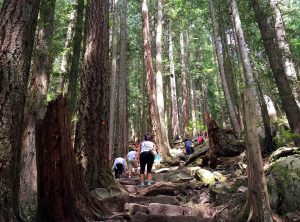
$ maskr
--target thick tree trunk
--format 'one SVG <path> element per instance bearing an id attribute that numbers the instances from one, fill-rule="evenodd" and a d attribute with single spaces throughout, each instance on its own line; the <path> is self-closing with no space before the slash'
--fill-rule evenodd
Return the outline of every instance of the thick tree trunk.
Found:
<path id="1" fill-rule="evenodd" d="M 113 0 L 113 14 L 112 35 L 111 64 L 111 70 L 110 91 L 110 108 L 109 129 L 109 161 L 113 160 L 112 159 L 112 153 L 114 146 L 114 130 L 115 120 L 116 100 L 116 81 L 117 65 L 116 61 L 117 61 L 116 53 L 117 47 L 117 29 L 118 9 L 118 0 Z"/>
<path id="2" fill-rule="evenodd" d="M 36 135 L 37 149 L 38 179 L 38 208 L 37 221 L 43 222 L 62 221 L 66 222 L 87 221 L 95 221 L 103 218 L 104 215 L 109 213 L 104 206 L 91 197 L 78 167 L 71 141 L 71 116 L 67 109 L 66 99 L 60 96 L 56 101 L 50 103 L 44 120 L 39 120 L 37 127 L 37 137 Z"/>
<path id="3" fill-rule="evenodd" d="M 18 200 L 20 180 L 20 150 L 22 131 L 23 117 L 30 65 L 36 24 L 40 0 L 4 0 L 0 15 L 0 28 L 1 32 L 0 39 L 0 114 L 0 204 L 0 221 L 15 221 L 20 220 L 19 215 L 19 207 Z"/>
<path id="4" fill-rule="evenodd" d="M 243 103 L 244 121 L 246 141 L 247 151 L 248 188 L 247 201 L 245 205 L 243 210 L 239 216 L 239 221 L 248 221 L 263 222 L 272 221 L 272 214 L 269 202 L 266 182 L 262 160 L 260 144 L 257 131 L 257 122 L 254 120 L 257 118 L 255 108 L 255 101 L 253 97 L 253 93 L 251 88 L 247 88 L 244 94 Z"/>
<path id="5" fill-rule="evenodd" d="M 126 12 L 127 2 L 126 0 L 122 0 L 121 26 L 120 28 L 121 32 L 120 37 L 120 64 L 119 87 L 119 95 L 118 93 L 119 101 L 119 111 L 118 115 L 119 119 L 119 128 L 118 126 L 119 132 L 118 145 L 119 145 L 118 149 L 117 156 L 125 156 L 127 147 L 128 139 L 126 135 L 127 135 L 127 95 L 126 87 L 127 89 L 126 76 L 126 45 L 127 41 L 126 32 Z"/>
<path id="6" fill-rule="evenodd" d="M 182 83 L 182 94 L 183 100 L 182 104 L 183 118 L 183 127 L 185 137 L 188 132 L 187 133 L 188 128 L 187 130 L 189 119 L 189 107 L 188 96 L 187 81 L 187 77 L 185 61 L 185 52 L 184 35 L 182 30 L 180 33 L 180 49 L 181 65 Z"/>
<path id="7" fill-rule="evenodd" d="M 271 135 L 269 135 L 270 129 L 266 129 L 266 127 L 270 128 L 270 125 L 267 125 L 266 121 L 265 123 L 263 117 L 262 109 L 260 105 L 260 99 L 256 84 L 255 83 L 253 72 L 248 52 L 247 45 L 245 41 L 244 34 L 241 25 L 241 23 L 237 6 L 236 1 L 237 0 L 231 0 L 231 7 L 233 19 L 233 21 L 236 31 L 236 33 L 238 40 L 239 47 L 241 55 L 245 81 L 246 86 L 251 88 L 253 96 L 255 102 L 254 105 L 257 117 L 256 120 L 258 122 L 257 127 L 258 125 L 258 131 L 261 142 L 261 143 L 264 147 L 263 146 L 263 151 L 267 151 L 272 149 L 271 148 L 267 148 L 272 146 L 272 144 L 269 144 L 268 141 L 272 141 Z"/>
<path id="8" fill-rule="evenodd" d="M 218 33 L 218 25 L 216 19 L 214 6 L 212 0 L 209 0 L 210 11 L 213 29 L 214 37 L 214 43 L 216 51 L 216 55 L 219 67 L 219 70 L 225 98 L 226 100 L 228 112 L 229 114 L 233 129 L 237 136 L 239 137 L 241 133 L 241 128 L 240 126 L 238 117 L 235 109 L 233 101 L 231 97 L 229 88 L 225 73 L 224 65 L 222 57 L 222 45 L 220 37 Z"/>
<path id="9" fill-rule="evenodd" d="M 284 68 L 282 56 L 282 52 L 279 48 L 278 43 L 276 39 L 274 27 L 274 23 L 273 19 L 270 15 L 268 10 L 264 9 L 269 7 L 265 2 L 261 2 L 261 0 L 252 0 L 252 4 L 262 37 L 269 61 L 272 70 L 282 103 L 282 107 L 285 112 L 290 126 L 293 132 L 300 134 L 300 110 L 297 105 L 296 100 L 292 92 L 287 76 L 286 71 Z M 299 145 L 300 143 L 299 139 L 294 142 Z"/>
<path id="10" fill-rule="evenodd" d="M 270 0 L 270 7 L 273 13 L 274 19 L 274 26 L 277 39 L 277 42 L 281 56 L 282 61 L 285 72 L 285 73 L 290 81 L 292 86 L 293 93 L 295 97 L 298 101 L 298 106 L 300 106 L 300 86 L 298 82 L 297 81 L 297 75 L 296 70 L 290 49 L 286 35 L 283 18 L 282 17 L 279 6 L 279 1 L 277 0 Z"/>
<path id="11" fill-rule="evenodd" d="M 76 23 L 74 32 L 73 46 L 73 50 L 72 54 L 70 71 L 69 76 L 69 81 L 67 95 L 69 108 L 73 115 L 75 113 L 77 106 L 78 100 L 77 85 L 80 66 L 81 62 L 80 57 L 81 59 L 81 46 L 83 34 L 83 27 L 84 5 L 84 0 L 72 0 L 74 1 L 75 9 L 77 12 L 76 19 Z"/>
<path id="12" fill-rule="evenodd" d="M 175 68 L 173 54 L 173 46 L 172 35 L 171 26 L 170 24 L 169 31 L 169 50 L 170 70 L 170 86 L 171 90 L 172 106 L 172 133 L 173 131 L 172 135 L 174 139 L 179 133 L 179 121 L 178 114 L 177 95 L 177 90 L 176 83 Z"/>
<path id="13" fill-rule="evenodd" d="M 147 89 L 150 101 L 150 115 L 154 137 L 155 142 L 158 148 L 158 150 L 164 160 L 168 159 L 170 156 L 169 152 L 168 147 L 163 146 L 162 140 L 162 136 L 160 123 L 158 110 L 156 96 L 157 95 L 156 91 L 152 61 L 151 50 L 150 33 L 149 28 L 148 7 L 147 0 L 143 0 L 142 8 L 143 22 L 144 49 L 144 60 L 147 79 Z"/>
<path id="14" fill-rule="evenodd" d="M 163 78 L 162 75 L 162 29 L 163 11 L 162 13 L 163 8 L 163 4 L 162 0 L 158 0 L 157 22 L 156 41 L 156 79 L 157 99 L 157 103 L 160 121 L 162 134 L 162 145 L 165 147 L 170 148 L 168 137 L 168 133 L 165 120 L 164 96 Z"/>
<path id="15" fill-rule="evenodd" d="M 35 51 L 32 63 L 31 79 L 27 98 L 25 106 L 23 131 L 21 145 L 20 192 L 20 211 L 23 218 L 29 221 L 34 220 L 37 204 L 37 186 L 36 163 L 35 130 L 36 118 L 44 118 L 47 100 L 47 94 L 51 70 L 52 68 L 52 55 L 51 50 L 53 33 L 55 6 L 56 0 L 42 0 L 41 3 L 38 31 L 38 37 Z"/>
<path id="16" fill-rule="evenodd" d="M 114 183 L 109 160 L 108 129 L 109 107 L 109 78 L 109 40 L 108 15 L 109 9 L 107 0 L 100 1 L 96 0 L 90 0 L 88 5 L 85 32 L 85 41 L 86 49 L 85 49 L 83 73 L 81 80 L 81 94 L 79 116 L 76 132 L 75 149 L 79 163 L 84 171 L 85 180 L 90 190 L 100 187 L 107 187 Z M 98 25 L 94 25 L 96 21 Z"/>

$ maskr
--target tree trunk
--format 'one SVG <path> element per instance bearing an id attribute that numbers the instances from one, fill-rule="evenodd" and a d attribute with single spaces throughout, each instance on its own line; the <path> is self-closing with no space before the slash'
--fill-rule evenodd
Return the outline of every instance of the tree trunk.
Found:
<path id="1" fill-rule="evenodd" d="M 245 148 L 243 143 L 240 142 L 235 140 L 235 138 L 230 134 L 234 131 L 229 131 L 220 129 L 217 124 L 215 120 L 211 118 L 208 112 L 204 113 L 205 118 L 205 122 L 207 126 L 208 132 L 209 149 L 206 155 L 203 157 L 202 162 L 202 166 L 208 166 L 212 168 L 216 167 L 218 163 L 217 161 L 218 157 L 234 156 L 238 155 L 242 152 L 243 152 Z"/>
<path id="2" fill-rule="evenodd" d="M 157 21 L 156 42 L 156 81 L 157 99 L 157 103 L 160 122 L 162 135 L 162 145 L 168 149 L 170 148 L 168 137 L 168 133 L 165 120 L 164 96 L 164 95 L 162 71 L 162 39 L 162 27 L 163 11 L 162 13 L 163 8 L 163 4 L 162 0 L 158 0 Z"/>
<path id="3" fill-rule="evenodd" d="M 176 81 L 175 70 L 173 54 L 173 48 L 172 33 L 171 26 L 170 24 L 169 31 L 169 51 L 170 69 L 170 86 L 171 90 L 172 106 L 172 127 L 173 131 L 172 135 L 174 139 L 179 133 L 179 122 L 178 113 L 177 98 Z"/>
<path id="4" fill-rule="evenodd" d="M 83 27 L 84 5 L 84 0 L 74 0 L 77 2 L 74 2 L 75 6 L 74 5 L 76 12 L 76 23 L 74 32 L 72 56 L 71 60 L 71 64 L 69 76 L 69 81 L 67 95 L 69 108 L 73 115 L 75 113 L 77 106 L 78 100 L 77 85 L 80 66 L 81 62 L 80 57 L 81 59 L 81 48 Z"/>
<path id="5" fill-rule="evenodd" d="M 227 107 L 230 118 L 234 132 L 239 137 L 241 133 L 241 128 L 240 126 L 238 117 L 235 109 L 233 101 L 231 97 L 225 73 L 223 60 L 222 57 L 222 45 L 220 37 L 218 31 L 218 25 L 216 19 L 214 6 L 212 0 L 209 0 L 210 11 L 213 28 L 214 39 L 214 43 L 216 51 L 216 55 L 219 67 L 219 70 L 225 98 L 227 103 Z"/>
<path id="6" fill-rule="evenodd" d="M 121 26 L 120 43 L 120 66 L 119 87 L 119 115 L 118 113 L 119 119 L 119 139 L 118 141 L 119 145 L 118 149 L 117 156 L 124 156 L 126 155 L 127 143 L 128 141 L 126 136 L 127 132 L 127 101 L 126 103 L 127 98 L 126 87 L 127 87 L 126 78 L 126 45 L 127 41 L 126 34 L 126 12 L 127 2 L 126 0 L 122 0 Z"/>
<path id="7" fill-rule="evenodd" d="M 279 93 L 282 104 L 282 107 L 285 112 L 290 126 L 293 132 L 300 134 L 300 110 L 297 105 L 296 100 L 292 92 L 287 76 L 286 71 L 284 67 L 282 56 L 282 52 L 279 48 L 278 43 L 276 39 L 274 27 L 274 22 L 268 11 L 263 9 L 269 6 L 259 0 L 252 0 L 252 4 L 262 37 L 269 61 L 275 80 Z M 296 140 L 295 139 L 295 143 L 299 145 L 300 141 Z"/>
<path id="8" fill-rule="evenodd" d="M 86 47 L 85 51 L 83 69 L 83 74 L 81 78 L 81 94 L 79 116 L 76 132 L 75 149 L 79 163 L 84 174 L 86 182 L 90 190 L 100 187 L 107 187 L 114 183 L 109 160 L 109 150 L 108 137 L 109 133 L 108 129 L 109 107 L 109 76 L 109 40 L 108 15 L 109 9 L 108 4 L 108 0 L 102 1 L 94 0 L 90 0 L 87 9 L 87 18 L 85 30 L 85 42 Z M 98 25 L 94 25 L 96 21 Z"/>
<path id="9" fill-rule="evenodd" d="M 36 24 L 40 0 L 5 0 L 0 11 L 0 28 L 1 32 L 0 39 L 0 104 L 0 175 L 0 221 L 15 221 L 20 220 L 19 215 L 19 206 L 18 201 L 20 177 L 20 150 L 22 131 L 23 116 L 28 80 Z"/>
<path id="10" fill-rule="evenodd" d="M 71 116 L 67 109 L 67 105 L 66 100 L 60 96 L 56 101 L 50 103 L 44 120 L 39 120 L 37 127 L 37 134 L 36 138 L 37 144 L 38 183 L 38 208 L 37 221 L 43 222 L 62 221 L 66 222 L 85 221 L 95 221 L 103 218 L 105 212 L 106 214 L 110 213 L 94 199 L 89 196 L 89 192 L 80 173 L 71 143 Z"/>
<path id="11" fill-rule="evenodd" d="M 112 161 L 112 153 L 114 146 L 114 130 L 115 120 L 116 100 L 116 78 L 117 66 L 116 62 L 117 58 L 116 59 L 117 41 L 117 29 L 118 9 L 118 0 L 113 0 L 113 12 L 112 37 L 111 62 L 112 62 L 111 66 L 110 97 L 110 108 L 109 129 L 109 161 Z"/>
<path id="12" fill-rule="evenodd" d="M 195 99 L 194 92 L 195 94 L 194 82 L 191 76 L 190 79 L 190 101 L 191 105 L 192 121 L 192 133 L 193 137 L 195 137 L 197 133 L 196 124 L 196 118 L 195 103 Z"/>
<path id="13" fill-rule="evenodd" d="M 182 30 L 180 33 L 180 47 L 181 63 L 182 81 L 182 94 L 183 100 L 182 104 L 183 110 L 183 126 L 184 134 L 186 137 L 188 124 L 189 118 L 189 107 L 188 98 L 187 81 L 187 77 L 185 61 L 185 54 L 184 35 Z"/>
<path id="14" fill-rule="evenodd" d="M 51 50 L 53 33 L 55 8 L 56 0 L 42 0 L 41 3 L 40 14 L 36 47 L 32 63 L 32 72 L 24 114 L 24 122 L 22 136 L 21 147 L 20 190 L 19 198 L 20 204 L 20 210 L 22 218 L 29 221 L 34 220 L 35 215 L 33 215 L 37 207 L 37 184 L 36 165 L 35 128 L 37 118 L 43 118 L 45 113 L 47 98 L 47 94 L 51 70 L 52 70 L 52 55 Z"/>
<path id="15" fill-rule="evenodd" d="M 157 95 L 156 91 L 154 75 L 153 67 L 152 62 L 151 50 L 150 33 L 149 28 L 148 7 L 147 0 L 143 0 L 142 8 L 143 22 L 144 49 L 144 60 L 147 79 L 147 89 L 150 101 L 150 115 L 154 137 L 155 142 L 158 148 L 158 150 L 164 160 L 168 159 L 170 156 L 169 152 L 168 147 L 163 146 L 162 140 L 162 136 L 160 123 L 158 110 L 156 96 Z"/>
<path id="16" fill-rule="evenodd" d="M 257 129 L 257 122 L 254 120 L 257 118 L 255 108 L 255 101 L 253 97 L 253 92 L 251 88 L 247 88 L 244 94 L 243 103 L 244 121 L 246 141 L 247 151 L 248 188 L 247 201 L 243 210 L 239 216 L 239 221 L 253 221 L 258 222 L 273 221 L 269 202 L 266 182 L 262 160 L 260 144 Z"/>
<path id="17" fill-rule="evenodd" d="M 273 13 L 274 19 L 274 26 L 277 39 L 277 42 L 281 56 L 282 61 L 285 72 L 287 76 L 291 83 L 293 92 L 295 97 L 298 101 L 298 106 L 300 106 L 299 101 L 300 103 L 300 87 L 298 81 L 297 83 L 297 78 L 296 69 L 293 61 L 292 56 L 285 32 L 284 22 L 280 11 L 279 4 L 278 0 L 270 0 L 270 7 Z"/>
<path id="18" fill-rule="evenodd" d="M 65 81 L 69 72 L 71 56 L 71 53 L 73 38 L 75 30 L 77 13 L 76 9 L 73 9 L 70 15 L 69 14 L 69 19 L 70 19 L 67 31 L 62 58 L 60 70 L 60 74 L 57 85 L 57 90 L 56 88 L 57 94 L 64 93 L 65 87 Z"/>
<path id="19" fill-rule="evenodd" d="M 269 150 L 268 146 L 272 146 L 269 143 L 266 147 L 267 141 L 272 141 L 271 135 L 268 135 L 268 130 L 270 133 L 270 129 L 266 129 L 265 127 L 270 127 L 270 125 L 268 125 L 264 122 L 262 110 L 260 104 L 260 99 L 256 84 L 254 78 L 247 47 L 245 40 L 243 31 L 241 25 L 241 23 L 236 2 L 236 0 L 231 0 L 231 7 L 233 19 L 233 21 L 236 31 L 236 33 L 238 40 L 239 47 L 241 55 L 245 81 L 246 86 L 251 88 L 252 94 L 255 102 L 254 105 L 257 117 L 256 119 L 257 123 L 259 136 L 261 141 L 261 143 L 264 147 L 262 151 Z"/>

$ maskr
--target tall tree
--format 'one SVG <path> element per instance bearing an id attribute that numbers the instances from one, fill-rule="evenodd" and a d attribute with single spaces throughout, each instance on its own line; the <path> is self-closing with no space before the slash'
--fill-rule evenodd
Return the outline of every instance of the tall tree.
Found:
<path id="1" fill-rule="evenodd" d="M 156 80 L 157 98 L 157 102 L 160 121 L 162 134 L 162 145 L 165 147 L 170 148 L 169 146 L 168 133 L 165 120 L 164 98 L 164 92 L 162 72 L 162 33 L 163 11 L 163 2 L 162 0 L 158 0 L 157 13 L 157 21 L 156 42 Z"/>
<path id="2" fill-rule="evenodd" d="M 74 5 L 74 10 L 76 10 L 76 21 L 73 40 L 73 44 L 71 62 L 70 66 L 69 81 L 67 93 L 68 102 L 70 110 L 73 114 L 76 110 L 77 100 L 77 85 L 80 66 L 81 62 L 80 63 L 81 53 L 81 47 L 83 32 L 83 27 L 84 5 L 84 0 L 72 0 L 72 4 Z"/>
<path id="3" fill-rule="evenodd" d="M 157 106 L 156 91 L 154 76 L 154 72 L 153 68 L 151 52 L 151 44 L 149 24 L 148 9 L 148 5 L 147 0 L 143 0 L 142 5 L 143 26 L 144 46 L 144 58 L 145 68 L 147 80 L 147 89 L 150 101 L 150 116 L 154 135 L 154 139 L 159 151 L 164 159 L 166 159 L 170 156 L 169 152 L 168 147 L 164 147 L 162 143 L 162 136 L 160 123 L 158 110 Z"/>
<path id="4" fill-rule="evenodd" d="M 292 57 L 289 44 L 287 40 L 284 24 L 284 21 L 282 17 L 278 0 L 269 0 L 270 2 L 271 10 L 273 13 L 275 30 L 278 46 L 281 53 L 281 57 L 285 72 L 285 73 L 290 80 L 291 81 L 295 97 L 300 103 L 300 86 L 298 82 L 297 81 L 297 77 L 296 70 Z"/>
<path id="5" fill-rule="evenodd" d="M 269 152 L 273 150 L 273 146 L 272 137 L 270 133 L 270 125 L 266 124 L 267 121 L 262 118 L 264 117 L 268 117 L 268 115 L 263 115 L 262 110 L 260 103 L 260 98 L 258 90 L 254 79 L 253 70 L 251 65 L 249 56 L 247 46 L 242 28 L 237 5 L 235 0 L 231 0 L 231 6 L 233 21 L 236 31 L 242 62 L 244 74 L 245 82 L 246 86 L 250 87 L 255 102 L 254 103 L 257 119 L 256 117 L 257 122 L 258 132 L 261 140 L 261 144 L 263 144 L 263 151 Z"/>
<path id="6" fill-rule="evenodd" d="M 228 85 L 227 79 L 225 74 L 224 63 L 222 57 L 222 45 L 221 40 L 218 29 L 219 29 L 218 24 L 216 19 L 215 10 L 213 2 L 213 0 L 209 0 L 210 13 L 211 17 L 214 39 L 214 43 L 216 51 L 216 55 L 218 63 L 222 86 L 223 86 L 224 95 L 226 100 L 228 112 L 229 114 L 233 129 L 238 137 L 241 133 L 241 129 L 236 111 L 235 110 L 233 100 L 232 100 Z"/>
<path id="7" fill-rule="evenodd" d="M 111 162 L 113 148 L 114 146 L 114 128 L 115 122 L 116 96 L 116 82 L 117 62 L 116 64 L 117 58 L 116 52 L 117 48 L 117 28 L 118 8 L 118 0 L 113 0 L 113 14 L 112 35 L 112 47 L 111 52 L 112 50 L 111 57 L 111 71 L 110 92 L 110 107 L 109 128 L 109 159 Z"/>
<path id="8" fill-rule="evenodd" d="M 0 86 L 0 158 L 1 165 L 0 182 L 0 221 L 15 221 L 19 220 L 19 206 L 18 202 L 20 173 L 20 148 L 22 132 L 21 127 L 23 123 L 23 114 L 30 68 L 30 64 L 34 40 L 34 36 L 40 1 L 38 0 L 4 0 L 0 15 L 0 27 L 1 31 L 0 40 L 0 77 L 1 81 Z"/>
<path id="9" fill-rule="evenodd" d="M 169 50 L 170 70 L 170 86 L 171 90 L 172 110 L 172 135 L 174 139 L 179 133 L 179 125 L 178 110 L 177 99 L 176 82 L 175 69 L 173 51 L 173 42 L 171 24 L 169 27 Z"/>
<path id="10" fill-rule="evenodd" d="M 192 122 L 192 133 L 193 137 L 196 136 L 197 131 L 196 126 L 196 120 L 195 103 L 195 91 L 194 82 L 193 78 L 190 78 L 190 100 L 191 106 Z"/>
<path id="11" fill-rule="evenodd" d="M 119 100 L 119 115 L 118 113 L 119 119 L 119 128 L 118 126 L 119 132 L 118 151 L 117 156 L 125 156 L 127 149 L 127 140 L 128 142 L 127 133 L 127 94 L 126 87 L 127 89 L 126 76 L 126 46 L 127 42 L 126 29 L 126 16 L 127 0 L 122 0 L 121 26 L 120 31 L 120 59 L 119 82 L 119 92 L 118 96 Z"/>
<path id="12" fill-rule="evenodd" d="M 37 191 L 36 158 L 35 136 L 36 132 L 35 128 L 37 119 L 42 119 L 44 115 L 47 101 L 47 95 L 50 76 L 52 68 L 52 42 L 54 23 L 55 6 L 56 0 L 42 0 L 40 9 L 38 27 L 38 33 L 35 52 L 32 61 L 31 79 L 25 106 L 23 132 L 22 131 L 21 154 L 20 191 L 20 207 L 22 216 L 27 220 L 33 220 L 32 212 L 35 212 L 37 205 Z"/>
<path id="13" fill-rule="evenodd" d="M 107 187 L 113 183 L 113 179 L 109 163 L 108 134 L 109 102 L 109 71 L 109 39 L 108 14 L 109 10 L 108 0 L 99 1 L 97 0 L 90 0 L 87 9 L 85 33 L 85 45 L 86 47 L 84 56 L 83 73 L 81 79 L 81 92 L 79 118 L 76 131 L 75 150 L 79 162 L 82 168 L 89 189 L 93 189 L 99 187 Z"/>
<path id="14" fill-rule="evenodd" d="M 283 52 L 280 48 L 276 36 L 273 16 L 269 12 L 269 5 L 267 2 L 259 0 L 252 0 L 252 3 L 255 14 L 256 19 L 259 27 L 263 42 L 275 80 L 278 89 L 282 104 L 282 108 L 283 108 L 285 112 L 290 126 L 293 132 L 300 134 L 300 110 L 297 104 L 291 88 L 289 84 L 288 75 L 284 66 Z M 300 144 L 300 141 L 296 140 L 296 144 Z"/>
<path id="15" fill-rule="evenodd" d="M 184 133 L 186 136 L 187 132 L 187 128 L 189 119 L 189 105 L 188 94 L 187 77 L 185 59 L 185 53 L 184 34 L 182 30 L 180 33 L 180 47 L 181 65 L 182 83 L 182 94 L 183 100 L 182 104 L 183 114 L 183 127 Z"/>

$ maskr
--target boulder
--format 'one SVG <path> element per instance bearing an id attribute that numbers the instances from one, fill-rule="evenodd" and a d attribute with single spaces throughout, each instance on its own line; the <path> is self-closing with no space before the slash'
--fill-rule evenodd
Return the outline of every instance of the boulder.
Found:
<path id="1" fill-rule="evenodd" d="M 138 196 L 130 196 L 128 200 L 129 203 L 135 203 L 145 205 L 147 205 L 151 203 L 170 204 L 175 205 L 180 205 L 179 201 L 174 197 L 172 196 L 161 195 L 157 195 L 157 196 L 148 197 Z"/>
<path id="2" fill-rule="evenodd" d="M 182 183 L 190 181 L 194 179 L 193 177 L 188 174 L 184 173 L 179 173 L 174 175 L 170 178 L 170 180 L 169 181 L 173 183 Z"/>
<path id="3" fill-rule="evenodd" d="M 175 216 L 157 215 L 140 214 L 136 214 L 138 215 L 132 216 L 130 221 L 133 222 L 154 222 L 152 221 L 161 222 L 198 222 L 203 221 L 200 219 L 196 216 L 187 216 L 183 215 L 179 216 Z"/>
<path id="4" fill-rule="evenodd" d="M 167 204 L 151 203 L 148 208 L 149 212 L 149 214 L 154 215 L 159 215 L 174 216 L 178 216 L 183 215 L 183 208 L 180 206 Z"/>
<path id="5" fill-rule="evenodd" d="M 283 213 L 295 211 L 300 210 L 300 154 L 295 154 L 297 155 L 281 157 L 274 162 L 270 164 L 270 166 L 267 171 L 267 180 L 269 196 L 271 208 L 275 210 L 279 213 Z"/>
<path id="6" fill-rule="evenodd" d="M 148 207 L 144 205 L 134 204 L 136 203 L 131 203 L 129 204 L 128 205 L 129 211 L 129 215 L 136 215 L 138 213 L 142 213 L 147 214 L 148 212 Z"/>
<path id="7" fill-rule="evenodd" d="M 204 169 L 200 169 L 196 171 L 195 176 L 196 179 L 204 183 L 205 184 L 212 186 L 213 185 L 216 183 L 216 179 L 214 174 L 208 170 Z"/>

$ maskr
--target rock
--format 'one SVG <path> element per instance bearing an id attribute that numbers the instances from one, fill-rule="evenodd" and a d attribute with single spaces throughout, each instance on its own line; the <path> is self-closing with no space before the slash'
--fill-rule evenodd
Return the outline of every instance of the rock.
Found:
<path id="1" fill-rule="evenodd" d="M 137 194 L 138 192 L 137 186 L 135 185 L 123 185 L 124 189 L 131 194 Z"/>
<path id="2" fill-rule="evenodd" d="M 159 215 L 174 216 L 178 216 L 183 215 L 183 210 L 181 206 L 172 205 L 168 204 L 165 204 L 151 203 L 148 208 L 150 216 L 151 215 Z"/>
<path id="3" fill-rule="evenodd" d="M 114 196 L 115 197 L 110 197 L 105 199 L 105 205 L 110 211 L 115 212 L 123 212 L 125 209 L 125 201 L 124 197 L 120 197 Z"/>
<path id="4" fill-rule="evenodd" d="M 211 202 L 211 200 L 210 195 L 205 192 L 204 192 L 200 194 L 197 201 L 198 203 L 203 204 Z"/>
<path id="5" fill-rule="evenodd" d="M 208 170 L 202 169 L 198 169 L 200 170 L 197 170 L 195 175 L 196 179 L 204 183 L 212 186 L 213 185 L 216 183 L 215 176 L 215 175 Z"/>
<path id="6" fill-rule="evenodd" d="M 180 205 L 179 201 L 174 197 L 173 196 L 157 195 L 158 196 L 149 197 L 131 196 L 129 197 L 128 202 L 131 203 L 136 203 L 144 205 L 152 203 L 169 204 L 176 205 Z"/>
<path id="7" fill-rule="evenodd" d="M 98 188 L 96 189 L 91 191 L 91 195 L 94 197 L 99 198 L 97 199 L 102 199 L 102 200 L 110 197 L 110 194 L 107 188 Z"/>
<path id="8" fill-rule="evenodd" d="M 162 168 L 160 169 L 155 171 L 155 174 L 168 172 L 172 169 L 169 168 Z"/>
<path id="9" fill-rule="evenodd" d="M 240 186 L 237 191 L 238 192 L 244 193 L 248 191 L 248 188 L 244 186 Z"/>
<path id="10" fill-rule="evenodd" d="M 198 166 L 194 167 L 189 167 L 185 168 L 189 171 L 187 172 L 190 172 L 190 175 L 193 176 L 194 176 L 196 171 L 202 169 Z"/>
<path id="11" fill-rule="evenodd" d="M 187 174 L 183 173 L 179 173 L 177 174 L 172 176 L 169 181 L 173 183 L 181 183 L 190 181 L 194 179 L 193 177 Z"/>
<path id="12" fill-rule="evenodd" d="M 136 215 L 138 213 L 143 213 L 147 214 L 148 212 L 148 207 L 146 206 L 133 203 L 129 203 L 131 204 L 128 204 L 129 211 L 129 215 Z"/>
<path id="13" fill-rule="evenodd" d="M 213 174 L 215 178 L 215 180 L 221 182 L 225 182 L 226 181 L 226 177 L 219 172 L 214 171 Z"/>
<path id="14" fill-rule="evenodd" d="M 159 222 L 198 222 L 203 221 L 196 216 L 174 216 L 156 215 L 138 214 L 134 216 L 132 216 L 130 221 L 133 222 L 154 222 L 152 221 Z"/>
<path id="15" fill-rule="evenodd" d="M 300 155 L 297 154 L 292 156 L 282 157 L 277 160 L 271 164 L 268 170 L 267 177 L 267 181 L 268 187 L 269 197 L 271 208 L 275 210 L 279 213 L 283 213 L 295 211 L 300 210 Z"/>

